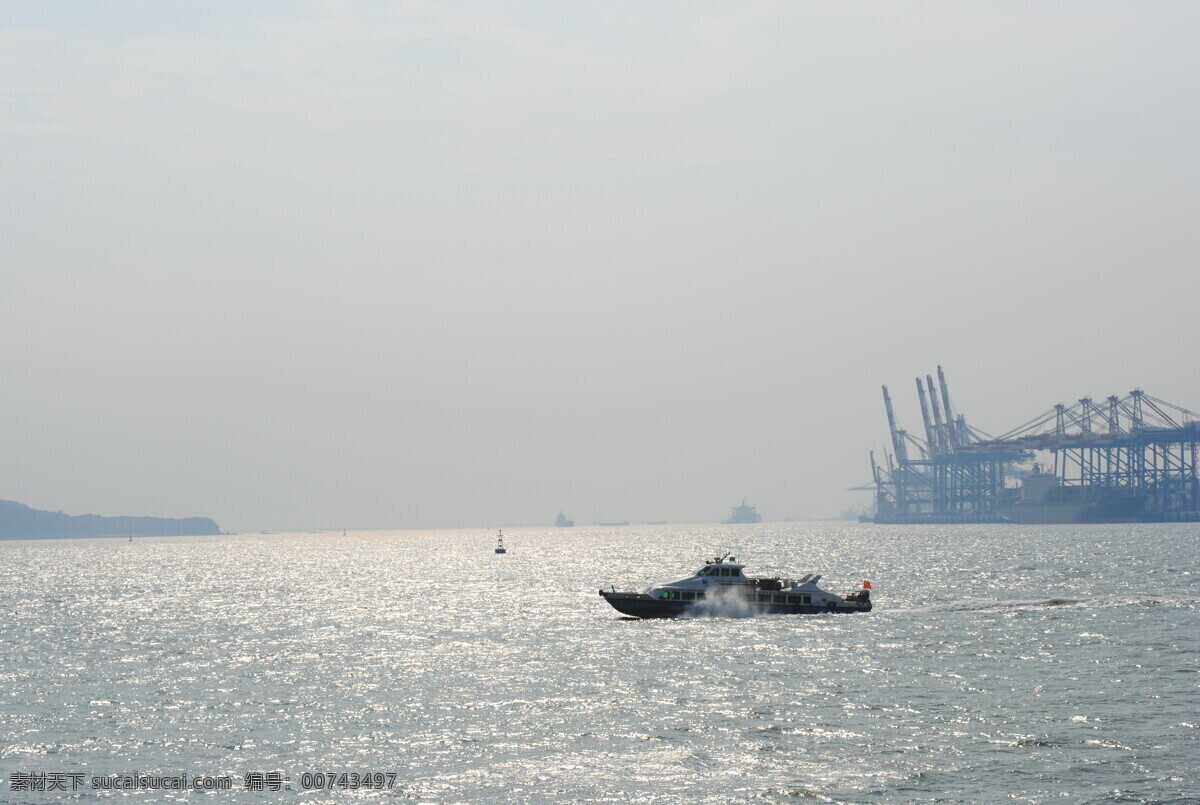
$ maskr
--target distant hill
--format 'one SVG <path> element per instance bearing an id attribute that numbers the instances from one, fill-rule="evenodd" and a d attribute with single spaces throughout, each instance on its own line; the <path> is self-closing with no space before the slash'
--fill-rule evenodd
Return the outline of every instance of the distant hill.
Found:
<path id="1" fill-rule="evenodd" d="M 0 500 L 0 539 L 80 538 L 106 536 L 189 536 L 216 535 L 220 533 L 218 526 L 212 519 L 199 517 L 177 519 L 149 517 L 82 515 L 73 516 L 58 512 L 41 511 L 16 502 Z"/>

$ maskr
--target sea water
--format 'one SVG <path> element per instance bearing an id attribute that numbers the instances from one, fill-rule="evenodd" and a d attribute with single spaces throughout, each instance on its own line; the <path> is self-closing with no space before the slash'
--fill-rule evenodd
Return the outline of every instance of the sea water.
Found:
<path id="1" fill-rule="evenodd" d="M 2 542 L 0 550 L 0 801 L 265 802 L 1000 802 L 1200 802 L 1200 528 L 1194 525 L 989 526 L 885 526 L 815 522 L 730 526 L 646 526 L 504 530 L 508 554 L 494 554 L 495 531 L 473 530 Z M 635 589 L 688 575 L 727 549 L 754 575 L 824 574 L 820 586 L 845 593 L 870 578 L 875 608 L 870 614 L 705 618 L 658 621 L 625 620 L 597 595 L 598 588 Z M 207 793 L 145 787 L 155 778 L 225 778 L 232 787 Z"/>

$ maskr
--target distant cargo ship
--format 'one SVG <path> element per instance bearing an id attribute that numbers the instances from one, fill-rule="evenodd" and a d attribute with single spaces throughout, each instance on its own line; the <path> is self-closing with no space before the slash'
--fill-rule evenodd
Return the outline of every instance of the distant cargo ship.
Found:
<path id="1" fill-rule="evenodd" d="M 753 524 L 761 522 L 761 516 L 756 510 L 754 506 L 747 505 L 744 498 L 742 503 L 732 509 L 730 518 L 723 521 L 723 524 Z"/>
<path id="2" fill-rule="evenodd" d="M 1200 522 L 1200 512 L 1182 509 L 1171 511 L 1155 510 L 1152 497 L 1142 490 L 1088 486 L 1066 486 L 1054 475 L 1035 467 L 1034 471 L 1023 476 L 1019 485 L 1003 489 L 999 496 L 993 513 L 937 513 L 928 511 L 892 512 L 876 515 L 871 522 L 892 524 L 975 523 L 1066 524 L 1161 522 Z"/>
<path id="3" fill-rule="evenodd" d="M 561 510 L 556 519 L 555 524 L 558 527 L 572 527 L 576 524 L 574 521 L 567 518 Z"/>
<path id="4" fill-rule="evenodd" d="M 1037 471 L 1025 477 L 1019 487 L 1009 490 L 996 510 L 1002 520 L 1015 523 L 1038 524 L 1101 523 L 1139 522 L 1147 519 L 1146 497 L 1117 489 L 1098 489 L 1075 486 L 1062 486 L 1056 476 Z"/>
<path id="5" fill-rule="evenodd" d="M 998 508 L 998 514 L 1002 521 L 1025 524 L 1130 523 L 1146 521 L 1151 516 L 1144 512 L 1145 497 L 1125 497 L 1087 503 L 1076 503 L 1066 502 L 1016 505 Z"/>

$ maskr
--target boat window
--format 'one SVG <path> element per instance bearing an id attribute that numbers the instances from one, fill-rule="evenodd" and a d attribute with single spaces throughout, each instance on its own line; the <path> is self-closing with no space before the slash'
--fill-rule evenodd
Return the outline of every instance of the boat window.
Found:
<path id="1" fill-rule="evenodd" d="M 734 568 L 730 570 L 730 575 L 736 577 L 741 575 L 740 569 L 738 568 Z"/>
<path id="2" fill-rule="evenodd" d="M 721 570 L 721 574 L 723 577 L 727 577 L 731 575 L 730 569 L 726 568 L 722 568 Z"/>

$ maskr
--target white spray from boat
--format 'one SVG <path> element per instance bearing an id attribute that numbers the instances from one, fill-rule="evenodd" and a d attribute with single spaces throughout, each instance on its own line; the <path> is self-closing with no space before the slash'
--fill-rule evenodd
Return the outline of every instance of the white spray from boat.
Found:
<path id="1" fill-rule="evenodd" d="M 755 617 L 757 613 L 741 592 L 733 586 L 721 585 L 709 591 L 703 601 L 698 601 L 683 617 L 710 617 L 743 618 Z"/>

